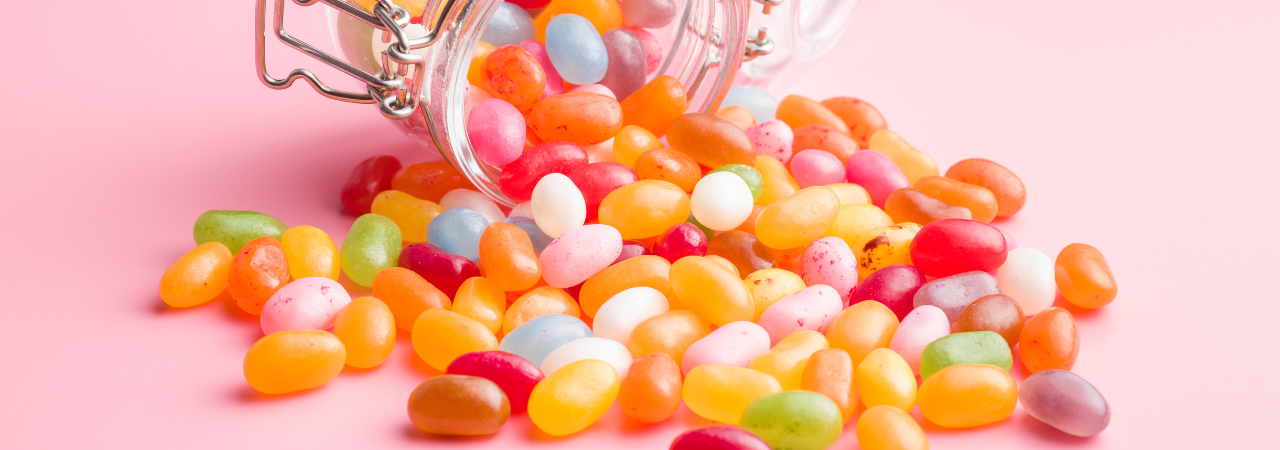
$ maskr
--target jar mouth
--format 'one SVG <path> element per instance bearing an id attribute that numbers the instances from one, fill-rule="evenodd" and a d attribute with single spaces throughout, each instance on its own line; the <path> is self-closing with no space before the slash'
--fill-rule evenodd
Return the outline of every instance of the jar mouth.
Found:
<path id="1" fill-rule="evenodd" d="M 808 61 L 816 59 L 833 48 L 850 24 L 860 0 L 789 0 L 793 3 L 790 9 L 790 32 L 788 38 L 791 56 L 799 61 Z"/>

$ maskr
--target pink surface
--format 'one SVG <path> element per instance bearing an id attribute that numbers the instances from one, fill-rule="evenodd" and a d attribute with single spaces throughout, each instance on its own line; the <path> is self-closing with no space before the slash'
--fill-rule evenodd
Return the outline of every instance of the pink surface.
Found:
<path id="1" fill-rule="evenodd" d="M 207 208 L 267 211 L 287 223 L 318 225 L 340 239 L 353 219 L 339 212 L 338 190 L 348 169 L 371 154 L 392 153 L 411 163 L 427 156 L 368 105 L 344 105 L 320 98 L 304 85 L 276 93 L 253 79 L 251 2 L 95 2 L 71 0 L 46 9 L 15 10 L 2 20 L 5 95 L 0 131 L 5 218 L 0 238 L 7 296 L 0 304 L 0 435 L 6 448 L 345 448 L 505 448 L 526 443 L 539 448 L 596 449 L 608 441 L 630 448 L 663 448 L 684 429 L 708 423 L 683 410 L 669 423 L 643 428 L 615 410 L 586 432 L 566 439 L 549 439 L 519 415 L 495 438 L 437 439 L 416 432 L 404 413 L 408 394 L 431 371 L 416 359 L 405 335 L 383 368 L 346 371 L 330 385 L 306 393 L 268 398 L 249 389 L 241 374 L 242 355 L 262 332 L 224 300 L 185 311 L 163 307 L 155 287 L 165 267 L 192 246 L 190 224 Z M 1106 394 L 1114 413 L 1110 429 L 1093 439 L 1068 438 L 1018 411 L 1001 423 L 970 431 L 946 431 L 927 425 L 933 448 L 1256 448 L 1269 441 L 1277 393 L 1273 324 L 1280 310 L 1270 281 L 1278 268 L 1274 175 L 1280 98 L 1280 2 L 1196 2 L 867 1 L 863 3 L 850 33 L 824 61 L 795 68 L 773 91 L 821 97 L 852 94 L 872 102 L 886 115 L 892 128 L 945 167 L 965 157 L 990 157 L 1017 172 L 1027 184 L 1031 200 L 1016 218 L 997 223 L 1025 245 L 1053 254 L 1070 242 L 1088 242 L 1105 252 L 1122 286 L 1119 299 L 1104 311 L 1076 312 L 1084 344 L 1075 370 Z M 322 41 L 322 28 L 314 22 L 298 34 Z M 837 448 L 855 448 L 852 424 Z M 303 58 L 273 63 L 278 75 Z M 48 10 L 66 23 L 37 20 Z"/>

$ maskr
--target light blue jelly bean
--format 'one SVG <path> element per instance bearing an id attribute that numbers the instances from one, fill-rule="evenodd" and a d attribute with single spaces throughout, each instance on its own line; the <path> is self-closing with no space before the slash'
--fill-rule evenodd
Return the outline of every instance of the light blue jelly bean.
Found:
<path id="1" fill-rule="evenodd" d="M 545 358 L 554 350 L 560 346 L 570 341 L 593 336 L 589 327 L 579 319 L 565 314 L 548 314 L 533 318 L 513 330 L 504 337 L 499 346 L 499 350 L 518 355 L 540 366 Z"/>
<path id="2" fill-rule="evenodd" d="M 535 39 L 535 27 L 532 19 L 524 8 L 509 2 L 504 2 L 498 7 L 485 27 L 481 40 L 497 47 L 508 45 L 517 45 L 523 41 Z"/>
<path id="3" fill-rule="evenodd" d="M 604 78 L 609 64 L 607 50 L 599 33 L 591 22 L 577 14 L 560 14 L 551 19 L 546 28 L 546 46 L 548 55 L 554 67 L 566 82 L 578 85 L 596 84 Z"/>
<path id="4" fill-rule="evenodd" d="M 531 240 L 535 253 L 542 253 L 546 246 L 554 240 L 543 232 L 537 225 L 534 219 L 520 216 L 514 216 L 503 219 L 503 222 L 515 225 L 527 233 Z"/>
<path id="5" fill-rule="evenodd" d="M 453 208 L 443 212 L 433 219 L 428 226 L 427 233 L 428 243 L 437 247 L 451 254 L 468 258 L 474 262 L 478 262 L 479 256 L 479 242 L 484 229 L 490 224 L 483 216 L 471 210 L 463 208 Z"/>
<path id="6" fill-rule="evenodd" d="M 744 85 L 730 87 L 721 105 L 722 107 L 733 106 L 742 106 L 751 111 L 758 123 L 763 123 L 775 119 L 775 113 L 779 103 L 768 91 L 759 87 Z"/>

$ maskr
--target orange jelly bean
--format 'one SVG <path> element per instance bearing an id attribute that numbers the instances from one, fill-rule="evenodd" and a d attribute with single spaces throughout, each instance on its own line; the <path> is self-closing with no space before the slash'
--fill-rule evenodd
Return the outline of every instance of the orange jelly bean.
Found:
<path id="1" fill-rule="evenodd" d="M 274 293 L 291 280 L 282 244 L 273 237 L 265 236 L 251 241 L 243 246 L 232 262 L 227 287 L 232 298 L 239 307 L 247 313 L 257 315 L 261 313 L 264 304 Z"/>
<path id="2" fill-rule="evenodd" d="M 618 396 L 619 405 L 627 415 L 643 423 L 654 423 L 663 421 L 672 416 L 681 404 L 683 387 L 681 369 L 674 359 L 666 353 L 650 353 L 633 360 L 626 377 L 622 380 Z"/>
<path id="3" fill-rule="evenodd" d="M 686 192 L 691 192 L 696 184 L 702 178 L 702 172 L 697 161 L 679 151 L 665 148 L 657 148 L 641 154 L 635 163 L 634 167 L 639 179 L 650 179 L 671 182 Z"/>
<path id="4" fill-rule="evenodd" d="M 354 300 L 336 316 L 333 334 L 341 340 L 346 350 L 346 364 L 358 368 L 369 368 L 378 366 L 387 359 L 394 347 L 397 326 L 391 310 L 381 301 L 372 297 L 362 297 Z"/>
<path id="5" fill-rule="evenodd" d="M 956 206 L 930 196 L 915 189 L 909 188 L 902 188 L 894 191 L 885 201 L 884 211 L 896 222 L 912 222 L 923 226 L 938 220 L 949 219 L 972 219 L 971 210 L 962 206 Z"/>
<path id="6" fill-rule="evenodd" d="M 778 200 L 788 197 L 800 190 L 799 184 L 784 165 L 776 158 L 766 155 L 756 156 L 754 166 L 762 175 L 762 193 L 755 203 L 761 206 L 767 206 Z"/>
<path id="7" fill-rule="evenodd" d="M 414 164 L 401 168 L 394 176 L 392 180 L 392 189 L 407 193 L 417 198 L 434 202 L 438 204 L 447 192 L 457 189 L 476 189 L 468 179 L 452 167 L 447 161 Z"/>
<path id="8" fill-rule="evenodd" d="M 849 127 L 849 135 L 857 141 L 858 145 L 864 148 L 868 146 L 870 138 L 878 131 L 888 129 L 886 121 L 879 111 L 869 103 L 856 98 L 848 97 L 837 97 L 822 101 L 820 104 L 839 117 Z"/>
<path id="9" fill-rule="evenodd" d="M 440 308 L 433 308 L 425 312 L 417 318 L 411 332 L 411 341 L 417 355 L 434 369 L 444 371 L 453 360 L 464 354 L 477 351 L 498 350 L 498 339 L 482 324 L 468 317 Z"/>
<path id="10" fill-rule="evenodd" d="M 764 245 L 776 249 L 790 249 L 804 246 L 823 235 L 837 219 L 840 204 L 839 200 L 833 192 L 822 187 L 815 186 L 801 190 L 790 196 L 767 205 L 757 219 L 756 228 L 757 236 Z"/>
<path id="11" fill-rule="evenodd" d="M 682 305 L 702 318 L 718 326 L 737 321 L 750 321 L 754 317 L 755 307 L 750 293 L 737 275 L 714 262 L 700 256 L 687 256 L 676 261 L 671 268 L 671 285 Z"/>
<path id="12" fill-rule="evenodd" d="M 691 211 L 689 195 L 677 185 L 662 180 L 640 180 L 617 189 L 606 195 L 600 206 L 599 217 L 600 223 L 612 226 L 619 231 L 623 239 L 641 239 L 655 237 L 675 225 L 686 221 Z"/>
<path id="13" fill-rule="evenodd" d="M 622 127 L 623 112 L 618 102 L 607 96 L 586 92 L 571 92 L 545 98 L 534 105 L 528 116 L 529 125 L 543 141 L 566 141 L 584 145 L 600 143 L 614 137 Z"/>
<path id="14" fill-rule="evenodd" d="M 482 233 L 479 244 L 479 265 L 487 278 L 496 282 L 502 291 L 513 291 L 529 289 L 540 279 L 542 272 L 539 260 L 528 234 L 518 227 L 509 223 L 497 222 L 486 227 Z"/>
<path id="15" fill-rule="evenodd" d="M 860 148 L 858 142 L 830 126 L 818 124 L 799 126 L 794 131 L 793 148 L 795 152 L 811 149 L 815 149 L 825 151 L 835 156 L 843 163 L 847 163 L 850 156 Z"/>
<path id="16" fill-rule="evenodd" d="M 736 105 L 719 109 L 715 115 L 732 123 L 744 131 L 749 128 L 757 124 L 755 117 L 751 111 L 745 107 Z"/>
<path id="17" fill-rule="evenodd" d="M 946 173 L 946 177 L 987 188 L 995 195 L 998 207 L 997 217 L 1009 217 L 1018 212 L 1024 205 L 1026 201 L 1026 192 L 1024 184 L 1012 171 L 994 162 L 984 159 L 975 158 L 961 161 L 950 167 Z"/>
<path id="18" fill-rule="evenodd" d="M 459 287 L 452 305 L 452 311 L 474 319 L 484 325 L 493 333 L 497 333 L 501 330 L 507 306 L 505 293 L 499 288 L 497 283 L 489 279 L 481 277 L 471 277 L 464 281 Z"/>
<path id="19" fill-rule="evenodd" d="M 478 87 L 483 86 L 485 80 L 484 63 L 487 57 L 497 48 L 493 45 L 483 41 L 479 41 L 476 46 L 473 52 L 468 69 L 467 77 L 470 85 Z"/>
<path id="20" fill-rule="evenodd" d="M 642 322 L 633 330 L 628 347 L 632 354 L 638 357 L 653 353 L 664 353 L 674 361 L 681 361 L 686 350 L 695 342 L 710 333 L 710 328 L 708 323 L 689 310 L 674 310 L 648 318 Z"/>
<path id="21" fill-rule="evenodd" d="M 758 204 L 752 205 L 752 211 L 747 220 L 735 230 L 746 232 L 754 235 L 755 231 L 755 222 L 761 212 L 763 211 L 764 207 Z"/>
<path id="22" fill-rule="evenodd" d="M 162 276 L 159 285 L 159 295 L 166 304 L 177 307 L 189 307 L 205 303 L 213 299 L 226 289 L 233 259 L 230 250 L 224 245 L 218 242 L 206 242 L 185 254 L 172 264 Z"/>
<path id="23" fill-rule="evenodd" d="M 689 113 L 681 116 L 672 123 L 667 131 L 667 139 L 672 148 L 688 155 L 700 164 L 715 168 L 731 164 L 740 164 L 749 165 L 754 163 L 756 155 L 751 142 L 745 132 L 732 123 L 713 115 L 697 113 Z"/>
<path id="24" fill-rule="evenodd" d="M 965 207 L 970 210 L 973 220 L 988 223 L 995 218 L 998 211 L 998 205 L 995 195 L 989 190 L 983 187 L 940 176 L 928 176 L 918 180 L 913 184 L 913 188 L 933 198 L 953 205 Z"/>
<path id="25" fill-rule="evenodd" d="M 840 409 L 845 423 L 850 419 L 857 403 L 853 381 L 854 373 L 854 365 L 852 359 L 847 351 L 837 348 L 827 348 L 816 351 L 812 354 L 802 374 L 800 389 L 819 393 L 831 399 Z"/>
<path id="26" fill-rule="evenodd" d="M 826 334 L 831 347 L 847 350 L 856 367 L 864 358 L 874 350 L 881 348 L 887 348 L 899 324 L 898 318 L 888 307 L 877 301 L 862 301 L 847 308 L 829 325 Z"/>
<path id="27" fill-rule="evenodd" d="M 643 255 L 630 258 L 610 266 L 593 275 L 584 282 L 579 292 L 579 300 L 583 313 L 589 317 L 593 317 L 602 305 L 615 295 L 627 289 L 644 286 L 658 290 L 667 298 L 671 309 L 678 309 L 679 305 L 669 279 L 671 265 L 665 258 L 654 255 Z"/>
<path id="28" fill-rule="evenodd" d="M 1115 299 L 1118 290 L 1115 278 L 1102 253 L 1096 248 L 1086 244 L 1074 243 L 1064 248 L 1059 254 L 1055 263 L 1055 276 L 1057 285 L 1066 300 L 1077 307 L 1093 309 L 1108 305 Z"/>
<path id="29" fill-rule="evenodd" d="M 503 331 L 505 335 L 529 320 L 542 315 L 551 314 L 563 314 L 575 317 L 580 317 L 580 311 L 577 302 L 567 293 L 561 289 L 549 286 L 543 286 L 534 289 L 522 295 L 507 309 L 503 322 Z"/>
<path id="30" fill-rule="evenodd" d="M 838 116 L 833 112 L 812 99 L 797 95 L 789 95 L 779 102 L 775 115 L 777 119 L 781 120 L 794 129 L 802 126 L 815 124 L 827 126 L 843 134 L 849 135 L 848 125 Z"/>
<path id="31" fill-rule="evenodd" d="M 598 32 L 602 35 L 607 31 L 621 26 L 622 20 L 621 8 L 616 0 L 553 0 L 544 7 L 542 11 L 534 20 L 537 41 L 546 42 L 545 34 L 547 25 L 552 18 L 561 14 L 576 14 L 586 19 L 594 25 Z"/>
<path id="32" fill-rule="evenodd" d="M 261 338 L 251 346 L 246 355 L 243 365 L 244 376 L 249 385 L 258 391 L 269 394 L 279 394 L 299 391 L 322 386 L 336 377 L 342 369 L 346 358 L 346 352 L 342 342 L 333 334 L 319 330 L 295 330 L 276 332 Z"/>
<path id="33" fill-rule="evenodd" d="M 546 75 L 538 61 L 524 49 L 515 45 L 506 45 L 496 49 L 488 55 L 483 64 L 484 81 L 482 87 L 488 93 L 496 98 L 506 101 L 521 111 L 529 111 L 541 97 L 546 84 Z"/>
<path id="34" fill-rule="evenodd" d="M 774 257 L 770 249 L 763 244 L 752 234 L 737 230 L 732 230 L 715 235 L 710 241 L 707 250 L 707 256 L 719 256 L 727 260 L 735 267 L 738 274 L 751 274 L 756 271 L 774 267 Z"/>
<path id="35" fill-rule="evenodd" d="M 663 148 L 663 144 L 652 133 L 645 129 L 634 125 L 626 125 L 615 135 L 613 145 L 614 158 L 616 162 L 634 168 L 637 160 L 642 154 L 650 150 Z"/>
<path id="36" fill-rule="evenodd" d="M 1076 323 L 1069 311 L 1059 307 L 1052 307 L 1038 313 L 1026 322 L 1020 334 L 1019 341 L 1022 363 L 1029 373 L 1035 373 L 1049 369 L 1071 370 L 1079 354 L 1080 339 Z"/>
<path id="37" fill-rule="evenodd" d="M 450 309 L 451 301 L 446 295 L 415 272 L 404 268 L 394 267 L 382 270 L 375 277 L 372 288 L 373 296 L 383 301 L 392 312 L 398 327 L 405 330 L 412 330 L 414 323 L 422 312 L 434 308 Z"/>
<path id="38" fill-rule="evenodd" d="M 631 125 L 643 128 L 660 137 L 668 133 L 668 129 L 675 120 L 683 115 L 688 107 L 685 91 L 679 81 L 670 76 L 664 75 L 655 78 L 621 101 L 624 125 Z"/>

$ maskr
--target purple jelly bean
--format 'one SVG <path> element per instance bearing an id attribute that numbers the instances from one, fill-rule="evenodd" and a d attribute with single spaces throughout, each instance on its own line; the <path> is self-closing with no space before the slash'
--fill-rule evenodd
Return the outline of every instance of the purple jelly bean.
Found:
<path id="1" fill-rule="evenodd" d="M 1081 377 L 1071 372 L 1057 369 L 1038 372 L 1027 377 L 1019 388 L 1019 399 L 1022 406 L 1031 416 L 1063 432 L 1077 436 L 1087 437 L 1099 434 L 1108 426 L 1111 414 L 1108 403 L 1097 389 Z"/>
<path id="2" fill-rule="evenodd" d="M 770 445 L 760 438 L 749 432 L 736 426 L 728 425 L 718 425 L 689 431 L 677 436 L 668 450 L 771 450 Z"/>
<path id="3" fill-rule="evenodd" d="M 789 166 L 792 174 L 802 188 L 841 183 L 845 182 L 847 172 L 844 166 L 836 156 L 826 151 L 809 149 L 801 151 L 795 154 L 790 161 Z"/>
<path id="4" fill-rule="evenodd" d="M 918 290 L 927 283 L 923 273 L 913 266 L 897 264 L 884 267 L 871 275 L 855 287 L 850 299 L 850 304 L 870 300 L 878 301 L 888 307 L 901 320 L 915 308 L 914 299 Z"/>
<path id="5" fill-rule="evenodd" d="M 618 28 L 605 32 L 602 38 L 608 55 L 608 68 L 603 78 L 598 83 L 612 90 L 618 99 L 624 99 L 644 85 L 646 80 L 646 57 L 644 49 L 639 37 L 629 30 Z"/>
<path id="6" fill-rule="evenodd" d="M 673 0 L 625 0 L 621 5 L 623 19 L 630 25 L 646 28 L 660 28 L 666 26 L 674 19 L 676 12 L 676 6 Z"/>
<path id="7" fill-rule="evenodd" d="M 495 166 L 503 166 L 517 159 L 522 153 L 524 147 L 527 129 L 523 115 L 511 104 L 500 99 L 492 98 L 477 103 L 469 114 L 466 127 L 469 140 L 479 159 L 488 164 Z"/>
<path id="8" fill-rule="evenodd" d="M 873 204 L 883 208 L 886 198 L 897 189 L 909 187 L 910 183 L 901 170 L 887 157 L 875 151 L 857 151 L 852 154 L 847 163 L 847 178 L 848 182 L 860 185 L 868 191 Z"/>
<path id="9" fill-rule="evenodd" d="M 927 283 L 916 292 L 913 301 L 914 306 L 933 305 L 943 310 L 950 322 L 954 323 L 965 308 L 979 298 L 1000 293 L 996 278 L 986 272 L 980 271 L 972 271 L 937 279 Z"/>

